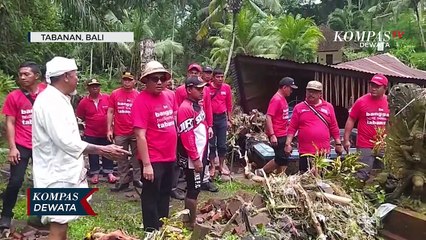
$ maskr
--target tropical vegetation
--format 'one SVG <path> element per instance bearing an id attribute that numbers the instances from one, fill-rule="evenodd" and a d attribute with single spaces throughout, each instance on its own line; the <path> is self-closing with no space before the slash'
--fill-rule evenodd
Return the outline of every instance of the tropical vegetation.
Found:
<path id="1" fill-rule="evenodd" d="M 116 79 L 124 68 L 139 74 L 141 68 L 141 41 L 150 37 L 155 42 L 154 57 L 174 72 L 174 78 L 179 79 L 183 74 L 187 65 L 194 62 L 219 66 L 228 70 L 230 59 L 237 54 L 243 54 L 273 58 L 282 58 L 302 62 L 315 61 L 318 44 L 323 38 L 318 26 L 325 24 L 339 31 L 356 30 L 388 31 L 397 30 L 405 32 L 402 40 L 392 40 L 390 51 L 410 66 L 426 69 L 425 57 L 424 16 L 424 0 L 324 0 L 320 1 L 290 0 L 160 0 L 153 1 L 140 0 L 0 0 L 0 23 L 2 27 L 0 38 L 0 74 L 8 78 L 15 75 L 17 65 L 26 60 L 32 60 L 43 64 L 55 55 L 73 57 L 78 61 L 82 76 L 87 77 L 97 74 L 107 80 Z M 130 43 L 28 43 L 27 36 L 30 31 L 130 31 L 134 33 L 135 42 Z M 376 53 L 374 49 L 366 49 L 362 51 L 347 49 L 347 60 Z"/>

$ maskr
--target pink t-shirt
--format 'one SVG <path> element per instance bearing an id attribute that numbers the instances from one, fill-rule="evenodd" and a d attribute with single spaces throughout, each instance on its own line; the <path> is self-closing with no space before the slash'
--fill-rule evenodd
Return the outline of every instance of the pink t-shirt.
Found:
<path id="1" fill-rule="evenodd" d="M 186 150 L 186 154 L 191 160 L 195 160 L 203 157 L 208 145 L 207 124 L 205 120 L 205 114 L 201 106 L 195 106 L 197 104 L 187 99 L 179 106 L 177 119 L 179 136 L 184 149 Z"/>
<path id="2" fill-rule="evenodd" d="M 218 88 L 216 88 L 212 85 L 210 85 L 210 91 L 212 108 L 213 114 L 217 114 L 228 113 L 229 117 L 232 113 L 232 93 L 231 88 L 228 84 L 224 83 Z"/>
<path id="3" fill-rule="evenodd" d="M 135 100 L 132 112 L 133 125 L 135 128 L 146 129 L 146 136 L 150 161 L 151 162 L 170 162 L 176 160 L 177 134 L 175 120 L 177 109 L 174 99 L 170 97 L 170 93 L 163 92 L 158 95 L 154 95 L 146 91 L 142 91 Z"/>
<path id="4" fill-rule="evenodd" d="M 76 110 L 76 115 L 80 118 L 85 122 L 85 126 L 84 135 L 94 137 L 107 137 L 107 113 L 109 102 L 109 96 L 106 94 L 100 94 L 98 103 L 96 105 L 93 99 L 88 96 L 84 97 L 80 102 Z"/>
<path id="5" fill-rule="evenodd" d="M 271 116 L 272 123 L 273 127 L 273 132 L 276 137 L 283 137 L 287 135 L 288 121 L 289 117 L 288 115 L 289 111 L 287 102 L 284 96 L 283 96 L 278 93 L 276 93 L 271 99 L 268 107 L 267 114 L 267 115 Z M 266 134 L 271 135 L 271 132 Z"/>
<path id="6" fill-rule="evenodd" d="M 20 89 L 17 89 L 8 94 L 6 98 L 3 106 L 2 113 L 7 116 L 15 117 L 15 143 L 27 148 L 32 148 L 32 105 L 28 98 L 24 94 Z M 29 95 L 35 100 L 38 94 L 46 88 L 46 84 L 39 84 L 37 93 L 34 95 Z"/>
<path id="7" fill-rule="evenodd" d="M 210 91 L 209 87 L 204 87 L 203 92 L 203 99 L 199 102 L 200 106 L 202 106 L 206 116 L 207 125 L 210 127 L 213 126 L 213 118 L 212 107 L 211 102 Z M 178 107 L 180 106 L 185 99 L 187 99 L 187 92 L 185 86 L 186 85 L 182 85 L 177 88 L 175 93 L 176 95 L 176 102 Z"/>
<path id="8" fill-rule="evenodd" d="M 114 135 L 119 136 L 124 136 L 133 134 L 133 125 L 131 115 L 131 110 L 134 102 L 138 95 L 138 93 L 135 89 L 128 91 L 122 88 L 120 88 L 113 91 L 110 96 L 109 101 L 109 108 L 114 108 L 114 116 L 113 120 L 114 130 Z"/>
<path id="9" fill-rule="evenodd" d="M 354 105 L 352 107 L 349 112 L 349 116 L 358 122 L 357 148 L 374 148 L 374 139 L 377 133 L 375 128 L 386 128 L 387 123 L 389 118 L 389 110 L 387 96 L 383 96 L 383 98 L 379 99 L 374 99 L 370 94 L 366 94 L 355 101 Z"/>
<path id="10" fill-rule="evenodd" d="M 340 134 L 333 106 L 329 103 L 323 100 L 322 103 L 314 107 L 323 117 L 328 122 L 329 126 L 328 128 L 323 121 L 303 102 L 297 104 L 294 108 L 288 131 L 288 133 L 293 135 L 298 131 L 299 154 L 314 154 L 319 150 L 325 150 L 330 153 L 330 136 L 336 139 L 340 139 Z"/>

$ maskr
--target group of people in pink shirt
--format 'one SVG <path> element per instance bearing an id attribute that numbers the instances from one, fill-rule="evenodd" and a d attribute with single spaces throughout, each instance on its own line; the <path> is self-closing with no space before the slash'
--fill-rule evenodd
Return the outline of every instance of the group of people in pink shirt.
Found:
<path id="1" fill-rule="evenodd" d="M 136 79 L 130 72 L 124 72 L 121 79 L 122 86 L 108 95 L 101 92 L 101 83 L 94 78 L 86 82 L 89 94 L 80 101 L 75 113 L 85 124 L 83 143 L 75 144 L 78 153 L 89 153 L 90 175 L 91 184 L 97 184 L 101 173 L 100 158 L 102 158 L 102 171 L 109 183 L 116 183 L 110 191 L 126 191 L 132 182 L 134 187 L 141 188 L 142 219 L 145 231 L 158 230 L 162 225 L 160 219 L 169 215 L 170 196 L 185 200 L 185 207 L 191 211 L 185 220 L 188 227 L 193 227 L 196 221 L 197 198 L 201 190 L 216 192 L 217 188 L 211 181 L 217 172 L 223 176 L 229 176 L 230 172 L 225 163 L 227 151 L 226 141 L 228 128 L 232 123 L 232 88 L 224 82 L 223 70 L 192 64 L 188 67 L 187 76 L 183 84 L 173 91 L 168 88 L 172 76 L 158 61 L 150 61 L 146 66 L 139 79 L 146 86 L 140 93 L 135 89 Z M 373 167 L 380 165 L 373 149 L 378 128 L 385 128 L 389 118 L 389 108 L 385 93 L 388 86 L 388 80 L 384 75 L 375 74 L 369 84 L 369 93 L 356 100 L 350 110 L 342 141 L 333 106 L 322 98 L 323 86 L 319 81 L 308 81 L 305 100 L 294 107 L 291 118 L 286 98 L 290 97 L 294 89 L 299 88 L 291 76 L 280 79 L 277 91 L 270 101 L 266 116 L 266 133 L 275 152 L 275 159 L 267 163 L 263 168 L 266 173 L 285 170 L 293 147 L 293 138 L 298 137 L 299 167 L 300 172 L 311 170 L 310 158 L 305 154 L 315 154 L 321 151 L 330 153 L 330 138 L 334 138 L 335 150 L 340 155 L 351 146 L 349 135 L 356 123 L 358 128 L 357 147 L 361 154 L 361 161 L 367 165 L 357 173 L 359 178 L 367 180 Z M 2 111 L 6 118 L 7 139 L 9 144 L 9 160 L 11 164 L 11 173 L 8 185 L 3 195 L 3 208 L 0 221 L 0 228 L 9 228 L 18 194 L 22 184 L 28 164 L 33 152 L 32 125 L 33 103 L 40 92 L 47 88 L 50 95 L 59 96 L 53 88 L 39 81 L 41 74 L 38 64 L 27 62 L 19 67 L 18 89 L 8 94 Z M 67 86 L 67 95 L 76 89 L 77 76 L 66 75 L 76 71 L 75 63 L 58 59 L 55 63 L 59 70 L 50 72 L 56 90 Z M 176 192 L 179 175 L 184 175 L 187 183 L 186 195 Z M 114 163 L 108 156 L 117 157 L 118 177 L 113 174 Z M 121 146 L 123 150 L 118 149 L 115 145 Z"/>
<path id="2" fill-rule="evenodd" d="M 284 171 L 288 165 L 288 160 L 294 148 L 292 141 L 297 137 L 299 157 L 299 171 L 304 172 L 313 169 L 311 155 L 322 154 L 329 154 L 331 149 L 330 139 L 334 138 L 334 148 L 337 154 L 341 155 L 344 151 L 348 152 L 351 145 L 350 138 L 351 132 L 357 122 L 358 129 L 356 147 L 361 154 L 360 161 L 367 166 L 357 172 L 357 176 L 362 180 L 368 180 L 371 169 L 379 168 L 383 165 L 379 159 L 384 154 L 380 151 L 378 155 L 373 150 L 378 132 L 380 128 L 386 128 L 389 118 L 389 110 L 386 92 L 388 85 L 388 80 L 383 74 L 375 74 L 369 82 L 369 93 L 357 99 L 349 111 L 349 116 L 346 123 L 343 136 L 341 136 L 333 105 L 323 99 L 323 84 L 318 81 L 311 81 L 307 83 L 305 100 L 295 105 L 290 120 L 289 115 L 289 108 L 286 98 L 290 96 L 294 89 L 298 89 L 293 78 L 285 77 L 279 83 L 278 90 L 270 101 L 266 115 L 266 133 L 275 152 L 275 159 L 267 163 L 263 168 L 266 173 L 270 173 L 276 170 L 280 172 Z"/>
<path id="3" fill-rule="evenodd" d="M 135 89 L 136 79 L 130 72 L 123 72 L 121 80 L 121 87 L 115 90 L 109 95 L 101 92 L 101 83 L 96 79 L 91 79 L 85 82 L 89 94 L 79 102 L 74 114 L 84 122 L 84 130 L 82 138 L 86 143 L 91 143 L 84 152 L 89 155 L 89 179 L 92 184 L 99 183 L 101 174 L 106 175 L 108 183 L 116 183 L 111 192 L 127 191 L 132 183 L 135 188 L 142 188 L 141 200 L 143 225 L 146 232 L 161 228 L 162 223 L 160 219 L 168 216 L 170 196 L 185 200 L 185 207 L 191 211 L 186 220 L 189 227 L 194 225 L 198 193 L 202 190 L 217 192 L 217 187 L 211 182 L 216 171 L 225 176 L 231 174 L 225 163 L 226 147 L 226 131 L 232 120 L 232 94 L 230 86 L 224 82 L 223 70 L 192 64 L 188 67 L 187 79 L 174 91 L 167 88 L 171 80 L 171 74 L 158 61 L 151 61 L 146 66 L 139 79 L 146 87 L 140 92 Z M 12 92 L 7 96 L 3 109 L 6 119 L 9 148 L 9 159 L 11 166 L 11 175 L 8 186 L 3 196 L 3 209 L 0 222 L 0 228 L 10 228 L 13 211 L 29 160 L 32 156 L 32 105 L 38 94 L 50 84 L 40 83 L 41 73 L 39 66 L 31 61 L 19 66 L 19 89 Z M 55 80 L 55 87 L 62 90 L 56 80 L 65 75 L 64 84 L 70 84 L 68 74 L 75 71 L 73 60 L 58 58 L 51 61 L 54 69 L 51 78 Z M 175 193 L 180 173 L 184 175 L 187 183 L 186 195 Z M 114 160 L 118 161 L 118 177 L 114 175 Z M 61 222 L 56 229 L 63 235 Z M 116 150 L 115 145 L 121 146 L 124 151 Z M 91 146 L 113 147 L 102 149 Z M 51 94 L 56 94 L 57 90 L 50 90 Z M 110 160 L 108 156 L 118 157 Z"/>

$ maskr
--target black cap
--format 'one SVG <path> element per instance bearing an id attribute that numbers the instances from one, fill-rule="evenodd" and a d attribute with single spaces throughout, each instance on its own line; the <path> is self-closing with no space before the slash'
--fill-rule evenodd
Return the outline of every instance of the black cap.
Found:
<path id="1" fill-rule="evenodd" d="M 293 78 L 289 77 L 284 77 L 284 78 L 280 80 L 279 85 L 280 87 L 287 86 L 288 86 L 294 89 L 298 89 L 298 88 L 295 84 L 295 82 Z"/>
<path id="2" fill-rule="evenodd" d="M 213 72 L 213 70 L 210 66 L 207 66 L 203 67 L 203 72 Z"/>
<path id="3" fill-rule="evenodd" d="M 201 78 L 197 77 L 190 77 L 185 80 L 185 87 L 203 87 L 207 85 L 208 85 L 208 83 L 203 81 Z"/>

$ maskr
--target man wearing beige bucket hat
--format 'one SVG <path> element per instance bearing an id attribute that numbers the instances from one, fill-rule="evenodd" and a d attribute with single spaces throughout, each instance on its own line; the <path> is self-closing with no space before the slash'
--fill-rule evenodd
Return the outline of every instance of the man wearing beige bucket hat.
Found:
<path id="1" fill-rule="evenodd" d="M 293 113 L 288 130 L 287 137 L 285 144 L 285 152 L 289 155 L 292 151 L 291 143 L 296 132 L 298 132 L 299 167 L 300 172 L 305 172 L 310 170 L 310 157 L 306 156 L 307 154 L 314 155 L 318 153 L 330 154 L 330 139 L 332 136 L 335 141 L 335 147 L 336 153 L 341 154 L 343 150 L 340 137 L 340 133 L 337 122 L 333 106 L 322 98 L 322 93 L 323 87 L 321 82 L 317 81 L 311 81 L 307 83 L 306 92 L 306 96 L 305 100 L 294 107 Z"/>
<path id="2" fill-rule="evenodd" d="M 172 185 L 172 177 L 173 169 L 176 163 L 177 132 L 175 123 L 177 108 L 174 97 L 169 91 L 165 91 L 167 84 L 171 77 L 170 73 L 164 68 L 162 64 L 156 61 L 150 61 L 146 66 L 142 74 L 140 79 L 146 86 L 144 90 L 139 94 L 132 108 L 132 116 L 134 129 L 137 140 L 138 154 L 139 159 L 142 163 L 142 177 L 143 185 L 141 197 L 143 225 L 145 231 L 149 231 L 158 230 L 162 225 L 160 219 L 169 215 L 169 208 L 170 196 Z"/>

